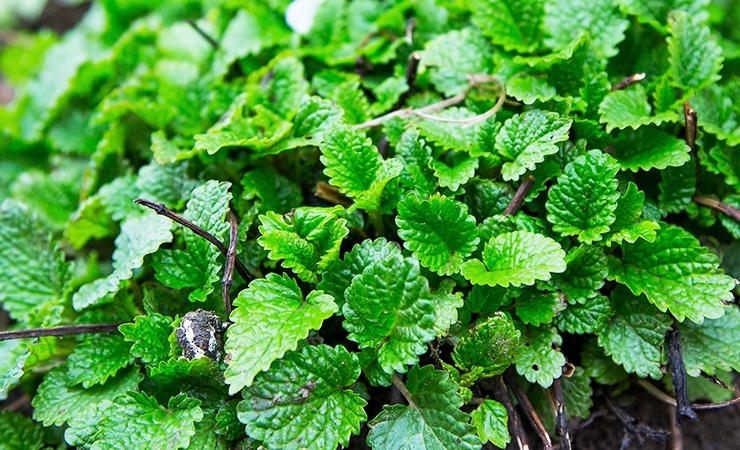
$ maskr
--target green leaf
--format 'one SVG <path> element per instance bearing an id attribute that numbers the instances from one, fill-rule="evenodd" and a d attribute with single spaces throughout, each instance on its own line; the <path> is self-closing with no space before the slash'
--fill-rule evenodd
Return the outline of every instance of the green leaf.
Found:
<path id="1" fill-rule="evenodd" d="M 19 380 L 24 373 L 24 368 L 26 361 L 31 354 L 31 349 L 24 340 L 8 340 L 4 341 L 0 341 L 0 352 L 3 356 L 0 360 L 0 400 L 6 400 L 8 392 L 18 384 Z"/>
<path id="2" fill-rule="evenodd" d="M 740 144 L 740 129 L 737 127 L 740 119 L 740 112 L 733 109 L 733 97 L 738 91 L 737 87 L 733 90 L 731 85 L 720 86 L 715 83 L 703 89 L 691 100 L 691 106 L 701 118 L 697 123 L 705 132 L 716 135 L 720 139 L 724 141 L 729 145 L 736 145 Z M 736 81 L 734 85 L 740 87 L 740 83 Z"/>
<path id="3" fill-rule="evenodd" d="M 663 375 L 661 367 L 665 360 L 664 348 L 665 334 L 672 324 L 671 318 L 657 312 L 656 308 L 649 304 L 643 296 L 638 297 L 630 293 L 626 288 L 618 287 L 612 294 L 612 306 L 615 313 L 598 335 L 598 343 L 612 359 L 630 373 L 634 373 L 643 378 L 649 376 L 655 379 L 660 379 Z"/>
<path id="4" fill-rule="evenodd" d="M 293 120 L 293 137 L 300 137 L 317 142 L 321 142 L 325 132 L 332 129 L 335 123 L 339 122 L 343 113 L 342 109 L 338 107 L 331 101 L 314 96 L 304 98 Z"/>
<path id="5" fill-rule="evenodd" d="M 603 250 L 599 247 L 586 245 L 571 248 L 565 258 L 567 266 L 566 272 L 553 276 L 553 284 L 568 297 L 569 303 L 575 302 L 582 303 L 587 299 L 597 296 L 599 290 L 603 287 L 608 271 L 607 259 Z"/>
<path id="6" fill-rule="evenodd" d="M 555 319 L 555 325 L 562 331 L 573 334 L 585 334 L 598 333 L 612 316 L 613 312 L 610 301 L 606 296 L 598 295 L 592 298 L 582 299 L 575 303 L 570 303 Z"/>
<path id="7" fill-rule="evenodd" d="M 490 442 L 495 446 L 503 450 L 511 440 L 507 426 L 508 422 L 508 413 L 505 406 L 494 400 L 487 399 L 471 413 L 471 422 L 476 427 L 479 437 L 483 443 Z"/>
<path id="8" fill-rule="evenodd" d="M 530 0 L 512 3 L 508 3 L 498 0 L 489 0 L 476 3 L 471 9 L 473 23 L 482 30 L 482 33 L 492 39 L 493 44 L 501 46 L 508 51 L 515 51 L 519 53 L 529 53 L 538 48 L 541 37 L 541 24 L 545 2 L 540 0 Z"/>
<path id="9" fill-rule="evenodd" d="M 586 340 L 581 355 L 581 362 L 585 369 L 586 374 L 597 382 L 606 386 L 624 383 L 629 377 L 628 373 L 610 357 L 606 355 L 604 351 L 598 344 L 597 338 L 596 337 Z"/>
<path id="10" fill-rule="evenodd" d="M 542 293 L 533 288 L 529 288 L 523 290 L 516 300 L 516 315 L 523 323 L 538 326 L 541 324 L 551 323 L 556 315 L 565 308 L 565 303 L 561 295 L 555 292 Z"/>
<path id="11" fill-rule="evenodd" d="M 271 170 L 262 167 L 258 167 L 246 173 L 240 182 L 243 188 L 242 198 L 247 201 L 252 200 L 254 201 L 253 209 L 255 214 L 264 214 L 270 211 L 280 214 L 287 214 L 291 209 L 299 207 L 304 199 L 300 188 L 297 184 L 285 177 Z"/>
<path id="12" fill-rule="evenodd" d="M 261 371 L 267 370 L 274 361 L 282 357 L 287 351 L 296 349 L 298 342 L 306 338 L 310 330 L 320 328 L 323 321 L 338 310 L 331 296 L 319 291 L 313 291 L 304 299 L 296 282 L 285 274 L 281 276 L 271 272 L 265 279 L 256 279 L 234 300 L 235 308 L 230 317 L 233 324 L 228 329 L 225 344 L 225 350 L 230 356 L 225 376 L 231 395 L 252 384 L 254 377 Z"/>
<path id="13" fill-rule="evenodd" d="M 0 412 L 0 449 L 5 450 L 21 449 L 32 450 L 40 450 L 45 448 L 44 438 L 45 436 L 45 429 L 39 424 L 34 422 L 29 418 L 19 413 L 6 411 Z"/>
<path id="14" fill-rule="evenodd" d="M 67 381 L 70 386 L 81 384 L 85 389 L 97 384 L 105 383 L 107 379 L 134 362 L 134 359 L 130 352 L 131 344 L 127 342 L 119 335 L 97 335 L 88 338 L 76 347 L 74 351 L 67 359 Z"/>
<path id="15" fill-rule="evenodd" d="M 438 91 L 449 97 L 464 92 L 468 88 L 469 83 L 466 77 L 470 75 L 489 73 L 492 64 L 491 49 L 485 38 L 480 35 L 478 30 L 473 28 L 464 28 L 460 30 L 455 30 L 437 36 L 426 44 L 421 57 L 422 64 L 430 68 L 430 79 Z"/>
<path id="16" fill-rule="evenodd" d="M 419 131 L 416 129 L 410 129 L 402 134 L 395 148 L 395 156 L 402 164 L 404 168 L 400 176 L 401 185 L 408 189 L 413 189 L 425 194 L 431 195 L 436 189 L 437 182 L 431 168 L 432 159 L 430 147 L 419 136 Z"/>
<path id="17" fill-rule="evenodd" d="M 669 17 L 669 13 L 676 11 L 685 11 L 698 18 L 706 19 L 707 12 L 705 10 L 707 1 L 701 0 L 695 0 L 691 1 L 677 0 L 660 1 L 650 0 L 621 0 L 620 3 L 621 8 L 630 15 L 635 15 L 639 23 L 646 23 L 654 27 L 661 32 L 665 32 L 665 23 Z"/>
<path id="18" fill-rule="evenodd" d="M 34 409 L 33 418 L 47 426 L 55 425 L 60 426 L 72 418 L 92 414 L 100 403 L 106 401 L 111 401 L 129 391 L 138 390 L 138 384 L 143 378 L 137 370 L 131 369 L 121 372 L 101 385 L 95 385 L 86 389 L 80 386 L 71 387 L 67 383 L 67 374 L 65 365 L 53 369 L 45 375 L 43 382 L 39 386 L 38 391 L 32 402 Z"/>
<path id="19" fill-rule="evenodd" d="M 483 262 L 476 259 L 470 259 L 463 264 L 462 271 L 463 276 L 473 284 L 506 287 L 510 285 L 517 287 L 521 285 L 532 285 L 537 280 L 549 280 L 552 273 L 560 273 L 566 271 L 565 253 L 557 242 L 549 238 L 539 234 L 527 231 L 516 231 L 504 233 L 492 238 L 486 244 L 482 255 Z"/>
<path id="20" fill-rule="evenodd" d="M 600 115 L 599 122 L 606 124 L 606 128 L 607 132 L 611 132 L 614 128 L 621 129 L 629 127 L 636 130 L 642 125 L 653 124 L 659 124 L 665 121 L 677 121 L 678 118 L 676 114 L 672 112 L 661 113 L 655 116 L 651 116 L 651 108 L 647 98 L 647 94 L 643 85 L 637 84 L 626 89 L 618 90 L 608 93 L 599 106 L 598 111 Z"/>
<path id="21" fill-rule="evenodd" d="M 507 120 L 496 137 L 495 144 L 496 151 L 507 161 L 502 168 L 503 179 L 507 181 L 516 180 L 528 170 L 533 170 L 537 164 L 543 162 L 546 155 L 557 153 L 559 148 L 554 144 L 567 140 L 571 123 L 570 119 L 561 118 L 557 113 L 538 110 L 530 110 Z"/>
<path id="22" fill-rule="evenodd" d="M 470 119 L 477 114 L 463 107 L 451 107 L 433 115 L 443 118 L 444 120 L 437 120 L 425 118 L 417 122 L 416 125 L 421 133 L 428 141 L 433 143 L 442 148 L 462 152 L 472 153 L 476 142 L 477 126 L 463 126 L 453 121 L 461 121 Z M 445 120 L 450 120 L 454 122 L 445 122 Z"/>
<path id="23" fill-rule="evenodd" d="M 267 84 L 265 96 L 270 100 L 266 105 L 283 118 L 290 119 L 295 113 L 302 102 L 303 98 L 308 92 L 309 84 L 304 78 L 304 70 L 303 65 L 298 58 L 290 56 L 279 60 L 271 68 L 271 76 Z"/>
<path id="24" fill-rule="evenodd" d="M 172 241 L 172 235 L 170 231 L 171 221 L 152 212 L 137 218 L 129 219 L 122 223 L 121 232 L 115 242 L 116 249 L 113 254 L 113 263 L 114 271 L 106 278 L 96 280 L 81 287 L 73 297 L 73 306 L 78 311 L 94 305 L 110 302 L 113 296 L 121 289 L 123 282 L 133 277 L 133 270 L 141 267 L 145 256 L 156 251 L 161 244 Z"/>
<path id="25" fill-rule="evenodd" d="M 372 448 L 385 449 L 389 448 L 414 450 L 421 449 L 441 449 L 472 450 L 481 448 L 481 442 L 474 427 L 469 423 L 470 417 L 459 409 L 463 404 L 463 400 L 458 393 L 458 385 L 450 379 L 447 372 L 433 370 L 433 366 L 414 366 L 409 373 L 405 383 L 409 396 L 409 405 L 385 405 L 383 411 L 369 423 L 370 431 L 366 440 Z"/>
<path id="26" fill-rule="evenodd" d="M 458 309 L 464 305 L 463 294 L 459 292 L 453 294 L 452 291 L 456 285 L 454 281 L 450 280 L 443 280 L 437 290 L 432 293 L 432 299 L 436 306 L 436 318 L 434 328 L 437 338 L 442 337 L 447 335 L 451 325 L 455 324 L 458 320 Z"/>
<path id="27" fill-rule="evenodd" d="M 338 188 L 340 192 L 355 200 L 357 208 L 373 211 L 379 210 L 381 195 L 386 184 L 401 173 L 403 167 L 399 160 L 393 159 L 384 160 L 380 155 L 370 139 L 366 138 L 363 132 L 345 124 L 338 124 L 333 125 L 330 131 L 325 134 L 324 141 L 320 146 L 322 154 L 320 158 L 325 167 L 324 172 L 330 179 L 329 183 Z"/>
<path id="28" fill-rule="evenodd" d="M 601 57 L 610 58 L 618 53 L 617 45 L 624 39 L 626 30 L 629 25 L 628 21 L 620 17 L 614 2 L 607 0 L 599 0 L 591 2 L 584 0 L 557 0 L 545 3 L 544 28 L 549 36 L 545 38 L 545 44 L 556 50 L 564 48 L 575 39 L 579 38 L 579 34 L 586 30 L 590 35 L 594 51 Z"/>
<path id="29" fill-rule="evenodd" d="M 312 448 L 334 448 L 348 445 L 350 435 L 360 433 L 360 424 L 368 419 L 363 408 L 367 402 L 349 388 L 356 382 L 360 374 L 360 366 L 357 357 L 341 346 L 334 348 L 324 345 L 306 347 L 300 353 L 292 352 L 276 362 L 269 370 L 258 375 L 253 385 L 242 392 L 244 400 L 239 403 L 237 412 L 240 421 L 245 424 L 249 436 L 262 441 L 272 448 L 289 449 Z"/>
<path id="30" fill-rule="evenodd" d="M 187 164 L 170 164 L 162 165 L 151 163 L 139 169 L 136 185 L 140 193 L 139 195 L 150 200 L 164 203 L 170 207 L 179 208 L 182 201 L 194 194 L 193 190 L 198 186 L 198 183 L 187 176 Z M 138 209 L 142 206 L 136 206 Z"/>
<path id="31" fill-rule="evenodd" d="M 701 372 L 714 376 L 718 370 L 740 370 L 740 311 L 736 305 L 726 309 L 724 315 L 719 318 L 705 321 L 700 326 L 690 322 L 684 322 L 680 326 L 683 357 L 687 372 L 692 376 L 700 376 Z"/>
<path id="32" fill-rule="evenodd" d="M 62 302 L 67 283 L 69 282 L 72 265 L 65 262 L 64 253 L 58 250 L 36 219 L 22 206 L 7 199 L 0 207 L 0 301 L 4 310 L 14 319 L 24 323 L 34 308 L 47 302 L 57 304 Z"/>
<path id="33" fill-rule="evenodd" d="M 222 266 L 218 259 L 220 253 L 213 245 L 187 228 L 183 232 L 187 250 L 162 250 L 154 255 L 152 263 L 156 278 L 165 285 L 176 289 L 197 288 L 188 295 L 189 300 L 203 302 L 214 289 L 214 283 L 220 279 L 219 273 Z M 194 189 L 183 217 L 207 231 L 222 242 L 226 236 L 229 226 L 225 221 L 229 208 L 229 204 L 232 197 L 229 191 L 230 183 L 211 180 Z"/>
<path id="34" fill-rule="evenodd" d="M 468 335 L 461 338 L 459 344 L 453 349 L 452 358 L 459 369 L 470 372 L 480 372 L 480 378 L 489 377 L 502 374 L 514 361 L 521 351 L 519 340 L 521 334 L 514 326 L 510 318 L 501 313 L 497 313 L 469 330 Z"/>
<path id="35" fill-rule="evenodd" d="M 317 273 L 327 268 L 330 264 L 338 259 L 339 251 L 342 241 L 347 235 L 349 231 L 346 225 L 346 220 L 337 216 L 341 208 L 326 209 L 307 207 L 301 207 L 296 209 L 292 215 L 280 215 L 270 211 L 259 218 L 261 223 L 259 228 L 261 235 L 258 241 L 261 246 L 270 252 L 268 256 L 273 262 L 283 258 L 283 267 L 292 269 L 295 274 L 304 281 L 312 283 L 317 283 Z"/>
<path id="36" fill-rule="evenodd" d="M 337 304 L 341 307 L 345 304 L 345 293 L 355 276 L 362 274 L 365 269 L 377 261 L 389 258 L 401 257 L 401 247 L 394 243 L 390 243 L 384 238 L 380 238 L 374 241 L 366 240 L 354 246 L 351 251 L 345 254 L 343 261 L 337 260 L 322 274 L 322 278 L 316 289 L 324 291 L 333 296 Z"/>
<path id="37" fill-rule="evenodd" d="M 720 214 L 719 217 L 719 221 L 732 236 L 736 239 L 740 239 L 740 223 L 733 217 L 728 216 L 725 214 Z M 723 199 L 722 203 L 730 207 L 740 210 L 740 195 L 729 195 Z"/>
<path id="38" fill-rule="evenodd" d="M 634 183 L 629 182 L 624 190 L 621 194 L 616 208 L 614 212 L 616 219 L 610 226 L 610 231 L 606 236 L 605 243 L 610 244 L 615 242 L 620 244 L 624 241 L 630 243 L 634 243 L 637 239 L 641 238 L 649 242 L 655 241 L 656 232 L 660 227 L 657 223 L 646 220 L 639 220 L 642 214 L 645 197 L 644 192 L 640 191 Z"/>
<path id="39" fill-rule="evenodd" d="M 650 302 L 663 312 L 669 310 L 676 319 L 681 322 L 686 318 L 699 324 L 706 318 L 713 319 L 721 317 L 725 310 L 724 304 L 733 301 L 732 289 L 736 286 L 735 281 L 720 269 L 717 257 L 713 254 L 688 232 L 678 227 L 662 224 L 654 243 L 639 240 L 632 244 L 622 245 L 623 256 L 621 261 L 614 259 L 610 260 L 610 278 L 629 287 L 635 295 L 645 294 Z"/>
<path id="40" fill-rule="evenodd" d="M 562 338 L 554 327 L 528 327 L 522 334 L 521 340 L 522 344 L 521 351 L 515 362 L 517 372 L 525 377 L 530 383 L 537 383 L 544 388 L 548 388 L 556 378 L 560 378 L 562 374 L 562 368 L 566 362 L 565 356 L 560 351 L 559 347 L 562 343 Z"/>
<path id="41" fill-rule="evenodd" d="M 662 170 L 670 166 L 674 167 L 681 166 L 690 159 L 690 149 L 684 141 L 668 134 L 653 126 L 642 126 L 635 130 L 627 129 L 619 134 L 619 138 L 615 144 L 613 154 L 622 169 L 628 169 L 635 172 L 641 169 L 646 171 L 655 168 Z"/>
<path id="42" fill-rule="evenodd" d="M 195 432 L 195 423 L 203 420 L 203 412 L 200 406 L 201 402 L 184 394 L 180 394 L 170 399 L 166 408 L 158 404 L 156 399 L 144 393 L 130 393 L 115 400 L 111 408 L 105 410 L 106 414 L 98 424 L 99 429 L 94 437 L 95 441 L 92 449 L 149 448 L 187 448 Z"/>
<path id="43" fill-rule="evenodd" d="M 574 373 L 569 377 L 563 377 L 561 382 L 567 417 L 576 417 L 586 419 L 590 417 L 590 409 L 593 405 L 593 391 L 590 385 L 590 378 L 582 367 L 576 367 Z"/>
<path id="44" fill-rule="evenodd" d="M 426 343 L 434 339 L 435 308 L 426 278 L 421 275 L 418 261 L 395 254 L 385 259 L 379 260 L 367 267 L 361 274 L 355 277 L 345 293 L 346 299 L 343 309 L 345 320 L 342 325 L 349 333 L 349 339 L 359 344 L 360 348 L 377 348 L 379 364 L 386 373 L 391 374 L 395 371 L 403 373 L 407 370 L 407 366 L 418 361 L 418 356 L 427 350 Z"/>
<path id="45" fill-rule="evenodd" d="M 141 359 L 147 365 L 154 366 L 163 361 L 167 360 L 170 355 L 171 345 L 169 341 L 169 336 L 174 332 L 173 321 L 171 318 L 155 313 L 143 316 L 137 316 L 132 323 L 126 323 L 119 326 L 119 330 L 123 335 L 125 340 L 133 343 L 130 351 L 131 355 Z"/>
<path id="46" fill-rule="evenodd" d="M 466 184 L 475 174 L 475 170 L 479 167 L 479 162 L 477 158 L 463 157 L 452 166 L 448 166 L 446 163 L 439 161 L 432 161 L 431 165 L 434 170 L 434 174 L 437 179 L 440 186 L 448 188 L 453 191 L 457 191 L 460 185 Z"/>
<path id="47" fill-rule="evenodd" d="M 729 185 L 734 186 L 740 183 L 740 152 L 737 151 L 737 147 L 732 147 L 719 143 L 708 151 L 712 161 L 713 170 L 722 174 L 725 176 L 725 183 Z"/>
<path id="48" fill-rule="evenodd" d="M 676 85 L 688 92 L 697 92 L 722 78 L 719 74 L 723 63 L 722 49 L 714 40 L 709 28 L 702 23 L 701 19 L 685 13 L 676 11 L 669 16 L 669 36 L 667 40 L 669 55 L 670 68 L 668 73 Z"/>
<path id="49" fill-rule="evenodd" d="M 398 205 L 398 215 L 395 221 L 399 228 L 398 234 L 404 241 L 404 248 L 413 252 L 423 266 L 441 275 L 448 275 L 459 272 L 463 262 L 475 249 L 479 241 L 475 220 L 467 211 L 467 206 L 439 194 L 424 199 L 414 192 L 410 192 Z"/>
<path id="50" fill-rule="evenodd" d="M 696 191 L 696 177 L 697 171 L 696 164 L 696 160 L 692 158 L 685 164 L 679 167 L 671 167 L 661 172 L 661 180 L 659 184 L 660 191 L 659 198 L 661 207 L 668 213 L 679 213 L 685 210 L 688 205 L 692 202 L 692 198 Z"/>
<path id="51" fill-rule="evenodd" d="M 616 219 L 614 213 L 619 198 L 618 183 L 614 176 L 620 169 L 612 157 L 599 151 L 595 150 L 577 158 L 566 166 L 563 174 L 557 178 L 558 183 L 548 191 L 547 220 L 553 224 L 553 230 L 564 236 L 577 236 L 578 240 L 589 244 L 602 239 L 602 235 L 610 230 L 610 226 Z"/>
<path id="52" fill-rule="evenodd" d="M 67 224 L 65 230 L 65 235 L 72 246 L 76 249 L 80 249 L 91 239 L 100 239 L 114 234 L 116 228 L 109 214 L 105 211 L 105 207 L 100 196 L 96 195 L 85 200 L 79 207 L 73 218 Z"/>

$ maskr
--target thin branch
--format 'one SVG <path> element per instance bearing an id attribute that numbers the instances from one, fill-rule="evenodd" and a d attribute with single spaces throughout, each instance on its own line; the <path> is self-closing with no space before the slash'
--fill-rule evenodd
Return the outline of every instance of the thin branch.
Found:
<path id="1" fill-rule="evenodd" d="M 236 250 L 238 239 L 238 225 L 236 215 L 230 210 L 227 217 L 230 225 L 230 235 L 229 246 L 227 250 L 224 273 L 222 280 L 222 295 L 226 314 L 227 322 L 231 312 L 232 306 L 230 294 L 233 283 L 233 274 L 236 257 Z"/>
<path id="2" fill-rule="evenodd" d="M 674 406 L 678 405 L 676 399 L 665 393 L 646 380 L 641 379 L 636 383 L 650 394 L 659 400 L 665 403 Z M 691 403 L 690 405 L 693 410 L 709 410 L 720 409 L 740 403 L 740 397 L 738 397 L 727 401 L 714 403 Z"/>
<path id="3" fill-rule="evenodd" d="M 553 450 L 552 440 L 531 403 L 526 394 L 517 381 L 510 372 L 506 372 L 505 376 L 507 383 L 519 402 L 519 406 L 521 407 L 538 436 L 542 442 L 545 450 Z"/>
<path id="4" fill-rule="evenodd" d="M 397 373 L 394 373 L 392 377 L 392 382 L 393 384 L 403 396 L 411 407 L 418 408 L 412 397 L 410 393 L 403 382 L 400 378 Z"/>
<path id="5" fill-rule="evenodd" d="M 228 249 L 224 244 L 204 229 L 182 217 L 168 209 L 164 204 L 154 202 L 140 198 L 136 198 L 135 203 L 145 206 L 153 210 L 158 214 L 168 218 L 173 221 L 189 229 L 197 235 L 205 239 L 212 244 L 217 247 L 220 252 L 226 257 L 228 256 Z M 250 282 L 253 278 L 242 262 L 236 257 L 235 266 L 237 271 L 246 282 Z"/>
<path id="6" fill-rule="evenodd" d="M 699 419 L 695 411 L 691 408 L 687 385 L 687 376 L 683 359 L 680 338 L 680 330 L 674 326 L 674 330 L 668 332 L 668 343 L 669 345 L 668 356 L 677 403 L 676 412 L 676 426 L 680 427 L 684 417 L 693 420 Z"/>
<path id="7" fill-rule="evenodd" d="M 671 450 L 684 450 L 682 431 L 681 430 L 681 425 L 679 421 L 679 415 L 678 408 L 673 406 L 668 407 L 670 414 L 671 440 L 670 444 L 671 446 Z"/>
<path id="8" fill-rule="evenodd" d="M 27 338 L 33 338 L 49 336 L 64 336 L 86 334 L 107 333 L 116 332 L 120 323 L 114 323 L 110 324 L 94 324 L 90 325 L 86 324 L 54 327 L 50 328 L 32 329 L 4 331 L 0 331 L 0 341 Z"/>
<path id="9" fill-rule="evenodd" d="M 408 87 L 406 91 L 401 94 L 391 110 L 394 111 L 400 109 L 403 105 L 414 92 L 418 70 L 421 59 L 421 53 L 415 51 L 410 54 L 405 73 L 405 79 Z"/>
<path id="10" fill-rule="evenodd" d="M 534 176 L 528 175 L 522 182 L 516 192 L 512 199 L 505 209 L 503 213 L 505 215 L 514 215 L 520 208 L 533 185 L 535 181 Z"/>
<path id="11" fill-rule="evenodd" d="M 397 110 L 354 126 L 358 129 L 370 128 L 381 125 L 385 121 L 396 117 L 400 118 L 419 117 L 440 122 L 459 124 L 465 127 L 474 125 L 484 121 L 493 116 L 502 106 L 506 98 L 505 87 L 501 81 L 493 77 L 480 75 L 473 75 L 468 77 L 470 85 L 469 89 L 461 93 L 447 99 L 441 101 L 418 109 L 408 108 Z M 493 83 L 498 84 L 500 89 L 498 101 L 495 106 L 485 113 L 464 119 L 453 119 L 432 115 L 431 113 L 445 109 L 458 104 L 465 100 L 471 88 L 485 83 Z"/>
<path id="12" fill-rule="evenodd" d="M 412 17 L 412 18 L 409 19 L 408 24 L 406 28 L 405 38 L 404 39 L 406 44 L 410 46 L 413 45 L 413 33 L 415 28 L 417 24 L 416 19 Z"/>
<path id="13" fill-rule="evenodd" d="M 186 20 L 186 22 L 205 40 L 209 43 L 214 50 L 218 50 L 220 46 L 218 42 L 215 40 L 197 25 L 194 20 L 190 19 Z"/>
<path id="14" fill-rule="evenodd" d="M 740 210 L 732 206 L 726 204 L 714 199 L 707 197 L 699 195 L 694 195 L 693 198 L 694 202 L 704 205 L 721 212 L 730 217 L 740 222 Z"/>
<path id="15" fill-rule="evenodd" d="M 666 441 L 670 435 L 670 432 L 663 430 L 652 428 L 648 426 L 640 424 L 637 420 L 617 405 L 608 397 L 604 397 L 607 405 L 614 414 L 622 423 L 626 433 L 625 439 L 627 442 L 631 441 L 631 437 L 636 437 L 641 444 L 644 443 L 645 438 L 654 441 Z"/>
<path id="16" fill-rule="evenodd" d="M 646 75 L 645 73 L 639 73 L 624 78 L 624 79 L 611 88 L 611 92 L 623 89 L 644 79 Z"/>
<path id="17" fill-rule="evenodd" d="M 530 449 L 526 434 L 522 424 L 521 419 L 512 402 L 505 382 L 502 376 L 497 376 L 493 378 L 493 388 L 494 398 L 505 406 L 508 414 L 508 426 L 510 434 L 514 439 L 519 450 L 528 450 Z"/>
<path id="18" fill-rule="evenodd" d="M 696 151 L 697 126 L 697 115 L 696 111 L 692 109 L 688 101 L 683 103 L 683 107 L 685 118 L 685 140 L 691 150 L 692 154 Z"/>
<path id="19" fill-rule="evenodd" d="M 552 390 L 556 403 L 556 432 L 561 438 L 561 450 L 571 450 L 572 446 L 565 413 L 565 402 L 560 379 L 555 379 L 553 382 Z"/>

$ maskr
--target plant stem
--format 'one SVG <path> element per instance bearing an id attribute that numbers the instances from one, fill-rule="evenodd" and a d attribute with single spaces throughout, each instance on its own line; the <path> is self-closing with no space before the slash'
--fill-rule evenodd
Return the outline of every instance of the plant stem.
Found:
<path id="1" fill-rule="evenodd" d="M 545 450 L 552 450 L 553 448 L 552 441 L 547 431 L 541 421 L 533 406 L 523 390 L 513 375 L 507 371 L 504 375 L 509 386 L 519 402 L 519 406 L 523 409 L 532 426 L 542 442 Z"/>
<path id="2" fill-rule="evenodd" d="M 397 373 L 394 373 L 392 377 L 392 382 L 393 384 L 403 396 L 411 407 L 418 408 L 416 404 L 413 400 L 412 396 L 401 379 L 400 378 Z"/>
<path id="3" fill-rule="evenodd" d="M 101 324 L 63 326 L 48 328 L 4 331 L 0 331 L 0 341 L 27 338 L 32 338 L 50 336 L 63 336 L 85 334 L 108 333 L 118 331 L 118 326 L 122 323 L 115 323 L 111 324 Z"/>
<path id="4" fill-rule="evenodd" d="M 696 203 L 704 205 L 721 212 L 739 222 L 740 222 L 740 210 L 732 206 L 723 203 L 717 200 L 707 197 L 699 195 L 694 195 L 692 199 Z"/>
<path id="5" fill-rule="evenodd" d="M 625 440 L 628 442 L 632 440 L 628 438 L 632 436 L 637 438 L 640 443 L 644 443 L 645 438 L 654 441 L 662 442 L 667 440 L 670 435 L 670 432 L 663 430 L 652 428 L 648 426 L 640 424 L 637 419 L 636 419 L 614 403 L 610 398 L 605 396 L 604 398 L 608 407 L 622 423 L 625 430 Z"/>
<path id="6" fill-rule="evenodd" d="M 494 398 L 505 406 L 508 414 L 508 425 L 509 431 L 519 450 L 528 450 L 530 449 L 525 430 L 522 425 L 521 419 L 512 402 L 505 382 L 502 376 L 497 376 L 492 379 Z"/>
<path id="7" fill-rule="evenodd" d="M 565 402 L 560 379 L 554 379 L 552 389 L 556 403 L 556 432 L 561 438 L 561 450 L 571 450 L 572 447 L 565 413 Z"/>
<path id="8" fill-rule="evenodd" d="M 226 315 L 227 323 L 231 312 L 232 306 L 230 294 L 233 283 L 233 276 L 234 266 L 236 259 L 236 249 L 238 238 L 238 225 L 236 216 L 231 210 L 227 215 L 230 226 L 230 237 L 229 246 L 227 250 L 224 273 L 222 280 L 222 294 Z"/>
<path id="9" fill-rule="evenodd" d="M 691 407 L 690 401 L 687 388 L 687 377 L 683 359 L 680 338 L 680 330 L 674 324 L 674 330 L 668 332 L 668 341 L 669 347 L 668 354 L 668 358 L 671 370 L 673 384 L 677 402 L 676 413 L 676 426 L 680 427 L 684 417 L 694 420 L 698 419 L 696 413 Z"/>
<path id="10" fill-rule="evenodd" d="M 650 394 L 659 400 L 665 403 L 674 406 L 678 405 L 676 399 L 661 391 L 649 382 L 641 379 L 636 383 Z M 691 403 L 690 405 L 693 410 L 710 410 L 719 409 L 736 404 L 740 403 L 740 397 L 726 401 L 714 403 Z"/>
<path id="11" fill-rule="evenodd" d="M 503 213 L 505 215 L 514 215 L 521 207 L 525 199 L 532 187 L 535 181 L 534 176 L 528 175 L 522 182 L 516 192 L 512 199 L 505 209 Z"/>
<path id="12" fill-rule="evenodd" d="M 217 247 L 220 252 L 226 257 L 228 256 L 228 250 L 226 246 L 211 234 L 202 228 L 175 213 L 170 210 L 163 204 L 140 198 L 136 198 L 135 203 L 145 206 L 153 210 L 158 214 L 168 218 L 173 221 L 189 229 L 197 235 L 205 239 L 212 244 Z M 250 282 L 253 278 L 239 258 L 235 258 L 235 266 L 237 271 L 246 282 Z"/>
<path id="13" fill-rule="evenodd" d="M 415 50 L 411 54 L 407 63 L 405 74 L 405 79 L 408 87 L 406 91 L 400 95 L 397 101 L 390 110 L 393 111 L 400 109 L 414 92 L 416 79 L 421 58 L 421 54 Z"/>
<path id="14" fill-rule="evenodd" d="M 696 111 L 692 109 L 688 101 L 683 103 L 683 108 L 685 116 L 685 140 L 691 150 L 693 155 L 696 149 L 697 127 L 697 115 Z"/>
<path id="15" fill-rule="evenodd" d="M 218 42 L 215 40 L 197 25 L 193 19 L 189 19 L 185 21 L 211 46 L 214 50 L 218 50 L 220 46 Z"/>
<path id="16" fill-rule="evenodd" d="M 646 75 L 645 73 L 639 73 L 624 78 L 624 79 L 611 88 L 611 92 L 623 89 L 631 85 L 644 79 Z"/>

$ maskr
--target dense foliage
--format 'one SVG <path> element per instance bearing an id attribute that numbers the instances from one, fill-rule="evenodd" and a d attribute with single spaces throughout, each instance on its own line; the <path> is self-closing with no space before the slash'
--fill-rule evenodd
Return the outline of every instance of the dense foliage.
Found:
<path id="1" fill-rule="evenodd" d="M 596 385 L 617 394 L 637 378 L 649 378 L 673 396 L 666 334 L 679 331 L 690 398 L 717 401 L 731 399 L 733 391 L 714 389 L 702 374 L 725 379 L 740 368 L 740 315 L 736 277 L 740 279 L 740 6 L 727 1 L 543 0 L 503 1 L 325 0 L 312 16 L 286 0 L 103 1 L 94 4 L 77 27 L 62 35 L 17 32 L 0 54 L 0 72 L 15 98 L 0 110 L 0 301 L 13 330 L 92 324 L 122 324 L 112 333 L 0 341 L 0 400 L 21 389 L 31 399 L 32 416 L 0 412 L 0 448 L 35 449 L 63 444 L 85 448 L 271 448 L 477 449 L 487 442 L 502 449 L 511 439 L 511 406 L 493 386 L 522 387 L 549 433 L 555 435 L 554 405 L 561 391 L 568 419 L 588 418 Z M 199 309 L 216 312 L 228 325 L 217 359 L 183 357 L 184 314 Z M 162 204 L 236 250 L 237 268 L 233 275 L 233 310 L 228 317 L 220 281 L 233 269 L 220 250 L 198 234 L 133 201 L 139 197 Z"/>

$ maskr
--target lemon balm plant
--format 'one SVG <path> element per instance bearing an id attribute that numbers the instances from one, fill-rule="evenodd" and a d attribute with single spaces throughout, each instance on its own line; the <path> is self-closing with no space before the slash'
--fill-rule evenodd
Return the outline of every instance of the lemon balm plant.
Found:
<path id="1" fill-rule="evenodd" d="M 110 0 L 93 3 L 80 24 L 63 35 L 15 33 L 0 54 L 0 72 L 15 94 L 1 111 L 0 302 L 8 320 L 0 338 L 0 399 L 8 399 L 0 416 L 0 447 L 29 449 L 68 445 L 83 448 L 270 448 L 476 449 L 485 446 L 524 448 L 534 437 L 546 447 L 570 448 L 575 424 L 588 418 L 596 401 L 624 420 L 626 439 L 667 439 L 669 433 L 631 420 L 618 404 L 619 393 L 633 385 L 677 404 L 677 420 L 697 418 L 694 410 L 733 403 L 732 389 L 714 389 L 710 379 L 729 382 L 740 367 L 740 312 L 736 303 L 740 261 L 740 100 L 738 18 L 726 2 L 528 1 L 437 2 L 422 0 L 326 0 L 318 6 L 311 27 L 297 35 L 285 22 L 289 1 L 167 1 Z"/>

